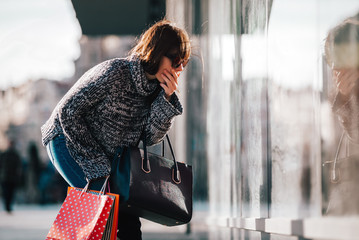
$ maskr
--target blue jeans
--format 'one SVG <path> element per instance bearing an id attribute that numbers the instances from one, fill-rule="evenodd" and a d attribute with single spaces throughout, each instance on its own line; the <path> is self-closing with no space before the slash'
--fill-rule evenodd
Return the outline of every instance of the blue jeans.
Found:
<path id="1" fill-rule="evenodd" d="M 69 152 L 66 145 L 65 137 L 62 134 L 57 136 L 51 141 L 47 144 L 46 149 L 51 161 L 57 170 L 70 186 L 82 188 L 86 186 L 87 183 L 85 175 L 80 167 L 72 157 Z M 92 181 L 90 185 L 90 189 L 100 191 L 104 183 L 104 179 Z"/>
<path id="2" fill-rule="evenodd" d="M 80 167 L 72 157 L 69 152 L 66 145 L 65 137 L 62 134 L 57 136 L 46 145 L 47 152 L 53 164 L 57 170 L 70 186 L 83 188 L 87 183 L 85 175 Z M 141 240 L 141 223 L 138 217 L 119 211 L 118 218 L 119 216 L 118 228 L 119 230 L 117 236 L 122 240 Z M 100 190 L 104 183 L 104 179 L 97 180 L 91 181 L 89 188 L 93 190 Z"/>

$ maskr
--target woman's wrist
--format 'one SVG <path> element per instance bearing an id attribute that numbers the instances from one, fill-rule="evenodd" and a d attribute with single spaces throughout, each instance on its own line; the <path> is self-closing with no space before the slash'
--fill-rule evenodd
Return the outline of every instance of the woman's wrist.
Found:
<path id="1" fill-rule="evenodd" d="M 165 94 L 165 97 L 167 101 L 171 101 L 170 100 L 172 96 L 172 94 L 170 95 Z"/>

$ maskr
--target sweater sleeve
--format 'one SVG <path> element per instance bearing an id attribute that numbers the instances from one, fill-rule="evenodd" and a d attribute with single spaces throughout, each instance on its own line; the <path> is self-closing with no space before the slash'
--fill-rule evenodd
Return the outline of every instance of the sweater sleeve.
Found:
<path id="1" fill-rule="evenodd" d="M 151 146 L 161 141 L 165 135 L 169 130 L 172 124 L 174 117 L 182 114 L 183 110 L 182 106 L 178 98 L 175 93 L 171 97 L 169 101 L 165 98 L 165 93 L 163 89 L 162 89 L 151 105 L 151 109 L 145 131 L 146 135 L 147 145 Z"/>
<path id="2" fill-rule="evenodd" d="M 110 68 L 102 65 L 99 65 L 90 70 L 81 77 L 78 81 L 69 91 L 60 102 L 59 109 L 59 120 L 68 144 L 71 144 L 70 152 L 74 151 L 78 157 L 74 160 L 79 164 L 88 180 L 94 179 L 109 175 L 110 171 L 110 162 L 98 143 L 96 141 L 89 130 L 85 118 L 88 111 L 105 98 L 109 87 L 108 81 Z"/>

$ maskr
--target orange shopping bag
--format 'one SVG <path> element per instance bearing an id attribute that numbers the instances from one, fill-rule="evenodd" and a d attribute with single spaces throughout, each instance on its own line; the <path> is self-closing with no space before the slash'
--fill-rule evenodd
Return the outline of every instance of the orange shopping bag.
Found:
<path id="1" fill-rule="evenodd" d="M 91 190 L 87 191 L 88 184 L 84 189 L 69 187 L 68 193 L 66 198 L 62 205 L 60 210 L 47 236 L 46 240 L 112 240 L 116 240 L 119 200 L 119 195 L 110 193 L 105 193 Z"/>

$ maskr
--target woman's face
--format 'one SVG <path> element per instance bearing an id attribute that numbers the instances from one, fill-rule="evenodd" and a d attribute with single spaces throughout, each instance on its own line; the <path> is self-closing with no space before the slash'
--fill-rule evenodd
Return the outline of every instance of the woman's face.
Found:
<path id="1" fill-rule="evenodd" d="M 155 76 L 158 80 L 160 83 L 164 83 L 163 75 L 171 74 L 175 73 L 177 75 L 176 78 L 178 78 L 180 74 L 183 70 L 184 68 L 184 64 L 179 64 L 179 65 L 176 69 L 173 65 L 172 61 L 169 57 L 163 56 L 159 65 L 159 68 Z"/>

